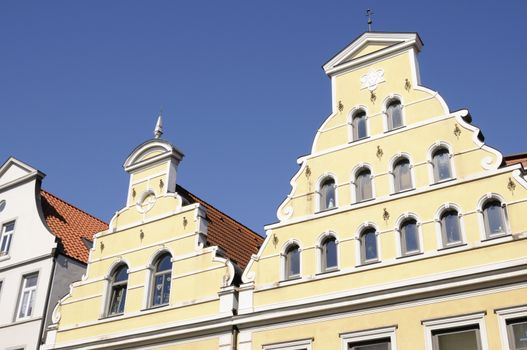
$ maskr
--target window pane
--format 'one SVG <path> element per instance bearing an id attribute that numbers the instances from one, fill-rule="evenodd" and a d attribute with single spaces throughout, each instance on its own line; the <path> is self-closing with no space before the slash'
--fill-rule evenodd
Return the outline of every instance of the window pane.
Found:
<path id="1" fill-rule="evenodd" d="M 503 210 L 499 202 L 491 202 L 484 207 L 484 217 L 486 225 L 487 233 L 489 235 L 504 233 L 505 231 L 504 219 Z"/>
<path id="2" fill-rule="evenodd" d="M 448 333 L 437 335 L 438 339 L 439 350 L 479 350 L 478 343 L 478 335 L 477 330 L 466 330 L 468 331 L 463 331 Z"/>
<path id="3" fill-rule="evenodd" d="M 509 335 L 510 339 L 512 335 L 512 337 L 509 341 L 512 349 L 514 350 L 527 349 L 527 320 L 514 321 L 506 327 L 510 328 Z"/>
<path id="4" fill-rule="evenodd" d="M 160 305 L 162 302 L 163 282 L 163 275 L 159 275 L 155 277 L 154 286 L 153 306 L 154 305 Z"/>
<path id="5" fill-rule="evenodd" d="M 372 260 L 376 260 L 378 256 L 377 251 L 377 246 L 375 230 L 374 229 L 370 229 L 362 235 L 363 246 L 364 248 L 363 255 L 366 261 Z"/>
<path id="6" fill-rule="evenodd" d="M 351 345 L 350 350 L 391 350 L 390 343 L 383 343 L 381 344 L 361 345 L 356 346 L 352 346 Z"/>
<path id="7" fill-rule="evenodd" d="M 166 273 L 164 276 L 164 287 L 163 292 L 162 303 L 166 304 L 169 303 L 170 292 L 171 288 L 171 273 Z"/>
<path id="8" fill-rule="evenodd" d="M 128 278 L 127 266 L 122 266 L 115 272 L 114 277 L 115 275 L 114 280 L 115 282 L 126 281 Z"/>
<path id="9" fill-rule="evenodd" d="M 356 196 L 358 202 L 363 200 L 370 199 L 373 197 L 372 191 L 371 176 L 371 172 L 367 169 L 360 172 L 357 177 L 356 182 Z"/>
<path id="10" fill-rule="evenodd" d="M 167 254 L 168 255 L 164 255 L 159 261 L 158 264 L 157 271 L 162 271 L 171 270 L 172 268 L 171 256 Z"/>
<path id="11" fill-rule="evenodd" d="M 32 315 L 32 311 L 34 306 L 36 293 L 35 290 L 31 290 L 30 293 L 29 303 L 27 311 L 26 316 L 30 316 Z"/>
<path id="12" fill-rule="evenodd" d="M 434 177 L 435 181 L 439 181 L 453 177 L 451 173 L 450 156 L 448 150 L 442 149 L 436 152 L 435 152 L 433 157 Z"/>
<path id="13" fill-rule="evenodd" d="M 116 314 L 124 312 L 124 307 L 126 296 L 126 285 L 120 285 L 118 286 L 114 286 L 113 289 L 112 298 L 110 308 L 110 314 Z"/>
<path id="14" fill-rule="evenodd" d="M 404 159 L 399 161 L 398 161 L 394 167 L 393 176 L 394 174 L 394 188 L 396 192 L 412 188 L 411 177 L 411 172 L 409 160 Z"/>
<path id="15" fill-rule="evenodd" d="M 330 209 L 334 207 L 335 207 L 335 183 L 333 179 L 328 179 L 323 182 L 321 188 L 320 192 L 321 198 L 320 208 L 321 210 Z"/>
<path id="16" fill-rule="evenodd" d="M 403 254 L 419 251 L 419 240 L 417 226 L 415 219 L 404 223 L 401 230 L 403 246 Z"/>
<path id="17" fill-rule="evenodd" d="M 293 247 L 289 249 L 286 255 L 286 270 L 287 278 L 295 276 L 300 274 L 300 263 L 299 250 L 297 246 L 293 246 Z"/>
<path id="18" fill-rule="evenodd" d="M 391 130 L 402 126 L 403 125 L 402 120 L 402 107 L 399 101 L 395 101 L 390 104 L 387 109 L 388 126 L 388 130 Z"/>
<path id="19" fill-rule="evenodd" d="M 354 116 L 352 121 L 353 133 L 353 140 L 358 140 L 363 138 L 367 136 L 366 117 L 365 113 L 363 112 L 359 112 Z"/>
<path id="20" fill-rule="evenodd" d="M 457 211 L 449 211 L 443 214 L 441 221 L 442 232 L 445 245 L 461 242 L 461 235 L 459 219 Z"/>
<path id="21" fill-rule="evenodd" d="M 25 280 L 25 287 L 31 287 L 36 286 L 37 283 L 38 275 L 31 275 L 33 276 L 28 276 Z"/>
<path id="22" fill-rule="evenodd" d="M 326 240 L 324 244 L 325 266 L 326 268 L 330 268 L 338 266 L 337 265 L 337 252 L 335 240 L 334 238 L 329 238 L 331 239 Z"/>
<path id="23" fill-rule="evenodd" d="M 28 316 L 26 314 L 26 311 L 28 307 L 29 299 L 30 295 L 30 291 L 25 291 L 23 294 L 20 307 L 19 316 L 20 318 Z"/>
<path id="24" fill-rule="evenodd" d="M 4 232 L 10 232 L 14 231 L 15 223 L 16 222 L 11 222 L 7 224 L 5 224 L 5 227 Z"/>

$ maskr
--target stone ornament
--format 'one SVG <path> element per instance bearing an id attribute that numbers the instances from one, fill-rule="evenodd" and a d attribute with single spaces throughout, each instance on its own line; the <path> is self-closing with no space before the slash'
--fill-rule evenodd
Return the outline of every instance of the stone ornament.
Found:
<path id="1" fill-rule="evenodd" d="M 369 91 L 374 91 L 377 87 L 378 84 L 384 81 L 384 70 L 382 69 L 370 69 L 367 74 L 363 75 L 360 79 L 361 87 L 361 89 L 368 88 Z"/>

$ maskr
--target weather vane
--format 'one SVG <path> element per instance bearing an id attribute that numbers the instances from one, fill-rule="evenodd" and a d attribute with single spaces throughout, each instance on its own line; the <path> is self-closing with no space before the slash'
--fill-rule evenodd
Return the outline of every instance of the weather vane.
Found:
<path id="1" fill-rule="evenodd" d="M 368 31 L 371 32 L 372 30 L 372 15 L 374 14 L 371 9 L 367 9 L 366 14 L 366 15 L 368 18 Z"/>

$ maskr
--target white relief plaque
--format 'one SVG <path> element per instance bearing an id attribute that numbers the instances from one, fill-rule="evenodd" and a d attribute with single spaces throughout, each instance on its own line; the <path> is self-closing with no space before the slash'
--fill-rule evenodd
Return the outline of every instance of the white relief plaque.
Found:
<path id="1" fill-rule="evenodd" d="M 370 69 L 367 74 L 363 75 L 360 79 L 361 84 L 361 88 L 368 88 L 368 90 L 373 91 L 377 88 L 377 86 L 379 83 L 384 81 L 384 70 L 382 69 Z"/>

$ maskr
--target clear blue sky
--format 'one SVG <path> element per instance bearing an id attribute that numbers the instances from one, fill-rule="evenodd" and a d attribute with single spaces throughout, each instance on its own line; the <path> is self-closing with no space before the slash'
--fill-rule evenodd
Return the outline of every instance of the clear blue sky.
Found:
<path id="1" fill-rule="evenodd" d="M 425 85 L 440 92 L 452 110 L 469 108 L 476 125 L 483 129 L 487 143 L 507 154 L 527 151 L 525 139 L 525 95 L 527 43 L 527 2 L 521 1 L 470 1 L 300 1 L 126 1 L 0 1 L 0 117 L 1 123 L 0 158 L 2 162 L 12 155 L 36 167 L 47 174 L 42 187 L 105 220 L 124 205 L 129 180 L 121 165 L 135 146 L 150 138 L 160 106 L 164 109 L 165 137 L 187 155 L 180 166 L 177 182 L 262 234 L 264 224 L 276 221 L 275 210 L 290 190 L 289 181 L 298 168 L 297 157 L 308 153 L 317 128 L 330 113 L 330 83 L 320 66 L 366 29 L 365 8 L 374 8 L 374 31 L 417 31 L 425 43 L 420 59 L 422 80 Z"/>

